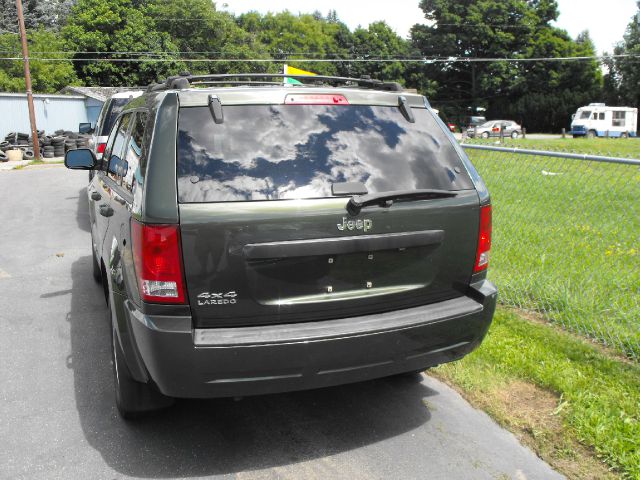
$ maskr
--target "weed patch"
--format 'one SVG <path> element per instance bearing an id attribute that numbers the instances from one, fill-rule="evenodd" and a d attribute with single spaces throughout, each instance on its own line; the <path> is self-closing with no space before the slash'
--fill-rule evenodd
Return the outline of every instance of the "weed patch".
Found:
<path id="1" fill-rule="evenodd" d="M 433 369 L 434 374 L 456 388 L 475 405 L 485 410 L 500 423 L 511 430 L 553 466 L 571 478 L 640 478 L 640 365 L 619 360 L 587 342 L 549 325 L 534 323 L 501 308 L 497 311 L 493 325 L 481 347 L 463 360 Z"/>

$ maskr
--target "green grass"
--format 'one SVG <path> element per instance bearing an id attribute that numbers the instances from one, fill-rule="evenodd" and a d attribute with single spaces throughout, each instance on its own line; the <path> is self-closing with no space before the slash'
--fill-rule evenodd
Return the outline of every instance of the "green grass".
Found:
<path id="1" fill-rule="evenodd" d="M 436 375 L 457 386 L 470 400 L 483 399 L 485 405 L 495 405 L 495 393 L 511 382 L 522 381 L 534 384 L 554 393 L 559 400 L 555 412 L 565 425 L 562 434 L 563 438 L 554 440 L 570 445 L 572 438 L 591 448 L 601 460 L 627 478 L 640 479 L 640 365 L 612 358 L 597 347 L 548 325 L 525 320 L 512 312 L 499 309 L 486 339 L 479 349 L 461 361 L 439 367 L 433 371 Z M 498 420 L 508 423 L 508 413 L 498 416 Z M 536 425 L 528 425 L 529 429 L 535 432 Z M 596 473 L 592 478 L 600 478 Z"/>
<path id="2" fill-rule="evenodd" d="M 47 165 L 54 164 L 63 164 L 65 160 L 47 161 L 37 160 L 33 160 L 29 163 L 24 165 L 19 165 L 14 167 L 12 170 L 21 170 L 29 166 Z"/>
<path id="3" fill-rule="evenodd" d="M 544 314 L 548 319 L 574 331 L 593 338 L 636 360 L 640 359 L 640 167 L 515 154 L 466 150 L 488 185 L 493 205 L 493 238 L 490 277 L 499 286 L 501 303 Z M 599 140 L 594 142 L 629 144 L 635 140 Z M 591 142 L 587 140 L 568 140 L 572 142 Z"/>
<path id="4" fill-rule="evenodd" d="M 626 158 L 629 157 L 640 159 L 640 138 L 616 139 L 597 138 L 593 139 L 580 138 L 574 139 L 569 136 L 564 139 L 559 138 L 541 139 L 516 139 L 506 138 L 502 146 L 507 147 L 539 150 L 558 151 L 597 155 L 620 157 Z M 488 140 L 478 139 L 469 139 L 464 143 L 471 144 L 479 144 L 497 146 L 498 139 L 494 138 Z"/>

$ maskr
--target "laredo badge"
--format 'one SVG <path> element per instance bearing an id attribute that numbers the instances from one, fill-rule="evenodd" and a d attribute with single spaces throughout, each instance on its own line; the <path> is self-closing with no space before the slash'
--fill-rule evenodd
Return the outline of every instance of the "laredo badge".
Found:
<path id="1" fill-rule="evenodd" d="M 199 306 L 208 305 L 232 305 L 237 303 L 236 296 L 237 298 L 237 293 L 234 291 L 230 291 L 225 293 L 219 292 L 204 292 L 200 293 L 197 297 Z"/>

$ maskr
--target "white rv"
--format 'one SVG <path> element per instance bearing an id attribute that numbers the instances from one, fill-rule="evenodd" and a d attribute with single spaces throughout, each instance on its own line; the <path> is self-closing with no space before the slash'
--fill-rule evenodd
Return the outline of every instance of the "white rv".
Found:
<path id="1" fill-rule="evenodd" d="M 585 136 L 589 138 L 597 137 L 635 137 L 637 134 L 637 125 L 638 109 L 627 107 L 613 107 L 607 106 L 603 103 L 592 103 L 587 106 L 578 108 L 577 112 L 572 116 L 571 133 L 574 137 Z"/>

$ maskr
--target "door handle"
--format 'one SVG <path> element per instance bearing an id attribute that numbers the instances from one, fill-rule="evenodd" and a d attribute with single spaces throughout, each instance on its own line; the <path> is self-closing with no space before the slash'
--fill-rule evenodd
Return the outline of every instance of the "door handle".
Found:
<path id="1" fill-rule="evenodd" d="M 114 214 L 114 210 L 108 205 L 101 205 L 99 208 L 100 214 L 105 217 L 109 217 L 113 215 Z"/>
<path id="2" fill-rule="evenodd" d="M 91 199 L 95 201 L 99 201 L 101 199 L 101 195 L 97 192 L 95 192 L 95 191 L 91 193 Z"/>

